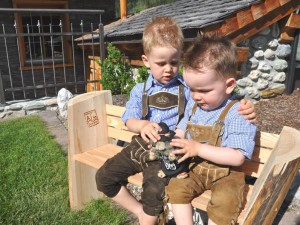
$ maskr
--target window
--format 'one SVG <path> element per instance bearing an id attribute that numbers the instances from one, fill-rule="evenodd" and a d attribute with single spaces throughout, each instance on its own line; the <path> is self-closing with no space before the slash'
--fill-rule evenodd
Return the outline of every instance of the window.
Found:
<path id="1" fill-rule="evenodd" d="M 71 47 L 68 41 L 68 36 L 64 35 L 64 32 L 69 32 L 69 20 L 67 14 L 47 13 L 35 13 L 21 12 L 15 14 L 18 33 L 23 33 L 25 34 L 19 37 L 19 50 L 22 67 L 38 66 L 43 64 L 46 65 L 48 64 L 52 66 L 53 61 L 57 67 L 63 63 L 71 63 Z M 67 2 L 57 1 L 39 1 L 34 0 L 26 1 L 14 0 L 13 4 L 15 8 L 56 8 L 58 9 L 67 8 Z"/>

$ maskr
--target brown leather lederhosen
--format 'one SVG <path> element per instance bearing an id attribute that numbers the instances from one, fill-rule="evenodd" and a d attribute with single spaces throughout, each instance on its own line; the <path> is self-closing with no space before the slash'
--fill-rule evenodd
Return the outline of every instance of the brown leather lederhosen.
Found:
<path id="1" fill-rule="evenodd" d="M 227 105 L 226 106 L 222 112 L 219 117 L 213 125 L 203 125 L 193 124 L 189 122 L 188 122 L 187 126 L 187 130 L 189 133 L 192 139 L 198 142 L 203 143 L 207 143 L 210 145 L 219 147 L 221 146 L 223 131 L 224 121 L 227 114 L 229 110 L 237 101 L 235 100 L 233 101 L 232 101 Z M 229 167 L 225 166 L 217 165 L 211 162 L 209 162 L 205 160 L 199 159 L 199 157 L 197 157 L 191 165 L 191 167 L 193 167 L 197 165 L 200 165 L 208 169 L 217 169 L 222 168 L 221 176 L 227 176 L 229 172 Z M 190 117 L 194 114 L 197 108 L 197 104 L 195 104 L 192 110 L 192 113 Z"/>
<path id="2" fill-rule="evenodd" d="M 146 119 L 146 115 L 147 116 L 149 111 L 149 107 L 151 107 L 161 109 L 167 109 L 172 108 L 178 106 L 178 119 L 177 123 L 179 122 L 183 115 L 185 107 L 185 102 L 184 85 L 180 83 L 178 86 L 178 93 L 177 95 L 166 91 L 160 91 L 155 93 L 149 96 L 146 90 L 146 84 L 145 82 L 144 89 L 144 90 L 142 98 L 142 119 Z"/>
<path id="3" fill-rule="evenodd" d="M 187 204 L 191 202 L 193 198 L 201 194 L 206 190 L 211 190 L 211 199 L 207 206 L 208 217 L 214 222 L 219 225 L 225 225 L 234 224 L 240 212 L 243 200 L 243 192 L 245 183 L 244 178 L 244 174 L 236 171 L 230 171 L 230 167 L 216 164 L 196 156 L 190 166 L 189 177 L 183 180 L 177 179 L 171 179 L 166 189 L 168 201 L 173 204 Z M 224 109 L 219 117 L 214 124 L 211 126 L 192 124 L 188 121 L 187 129 L 192 139 L 202 143 L 204 142 L 214 146 L 221 146 L 224 122 L 226 116 L 229 110 L 236 101 L 230 101 Z M 194 114 L 197 108 L 196 104 L 192 111 L 192 115 Z"/>

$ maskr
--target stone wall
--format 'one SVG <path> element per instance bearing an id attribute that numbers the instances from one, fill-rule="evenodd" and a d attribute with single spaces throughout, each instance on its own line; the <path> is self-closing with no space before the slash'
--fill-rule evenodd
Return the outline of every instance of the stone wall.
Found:
<path id="1" fill-rule="evenodd" d="M 259 100 L 262 98 L 268 98 L 284 92 L 285 88 L 284 82 L 285 82 L 287 76 L 288 58 L 291 52 L 291 45 L 278 42 L 280 33 L 277 23 L 272 25 L 244 42 L 238 44 L 238 46 L 247 47 L 249 48 L 249 60 L 241 65 L 241 78 L 237 81 L 238 93 L 239 97 L 244 97 L 255 100 Z"/>

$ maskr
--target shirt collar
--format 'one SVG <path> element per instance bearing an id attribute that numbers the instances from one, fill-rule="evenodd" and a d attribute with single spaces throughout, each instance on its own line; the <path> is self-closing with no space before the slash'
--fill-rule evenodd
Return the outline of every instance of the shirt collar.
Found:
<path id="1" fill-rule="evenodd" d="M 176 86 L 178 81 L 180 83 L 183 84 L 186 88 L 187 86 L 182 77 L 178 74 L 169 82 L 166 84 L 165 85 L 161 84 L 154 79 L 152 74 L 151 72 L 146 82 L 145 91 L 147 91 L 152 87 L 155 85 L 157 85 L 162 87 L 166 87 L 176 84 Z"/>

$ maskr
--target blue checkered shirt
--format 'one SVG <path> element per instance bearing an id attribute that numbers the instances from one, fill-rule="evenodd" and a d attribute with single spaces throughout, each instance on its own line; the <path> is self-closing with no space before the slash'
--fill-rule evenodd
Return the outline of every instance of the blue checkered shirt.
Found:
<path id="1" fill-rule="evenodd" d="M 241 103 L 237 102 L 231 107 L 226 116 L 224 122 L 222 141 L 221 146 L 224 147 L 228 147 L 236 149 L 240 149 L 242 153 L 247 159 L 251 159 L 254 150 L 255 142 L 256 126 L 243 118 L 243 116 L 239 115 L 237 109 Z M 216 109 L 208 111 L 202 109 L 198 107 L 193 115 L 191 115 L 193 107 L 195 102 L 191 99 L 187 104 L 184 116 L 180 122 L 177 127 L 178 128 L 184 131 L 186 130 L 186 126 L 189 119 L 192 124 L 207 125 L 213 125 L 220 115 L 224 108 L 231 100 L 230 98 L 226 100 Z M 186 138 L 190 139 L 189 134 Z"/>
<path id="2" fill-rule="evenodd" d="M 173 94 L 178 94 L 179 83 L 181 83 L 184 85 L 185 95 L 185 100 L 186 104 L 190 95 L 189 89 L 183 80 L 181 76 L 178 75 L 168 83 L 164 85 L 160 83 L 153 79 L 152 75 L 150 74 L 146 82 L 146 86 L 145 90 L 146 90 L 149 96 L 153 94 L 160 91 L 165 91 L 169 92 Z M 126 105 L 126 109 L 122 117 L 123 122 L 126 123 L 127 120 L 131 118 L 142 119 L 142 97 L 144 90 L 144 83 L 139 83 L 131 90 L 130 94 L 130 98 Z M 146 119 L 150 121 L 157 122 L 157 123 L 162 122 L 166 123 L 169 126 L 170 130 L 174 130 L 178 121 L 178 106 L 172 108 L 166 109 L 161 109 L 150 107 Z"/>

